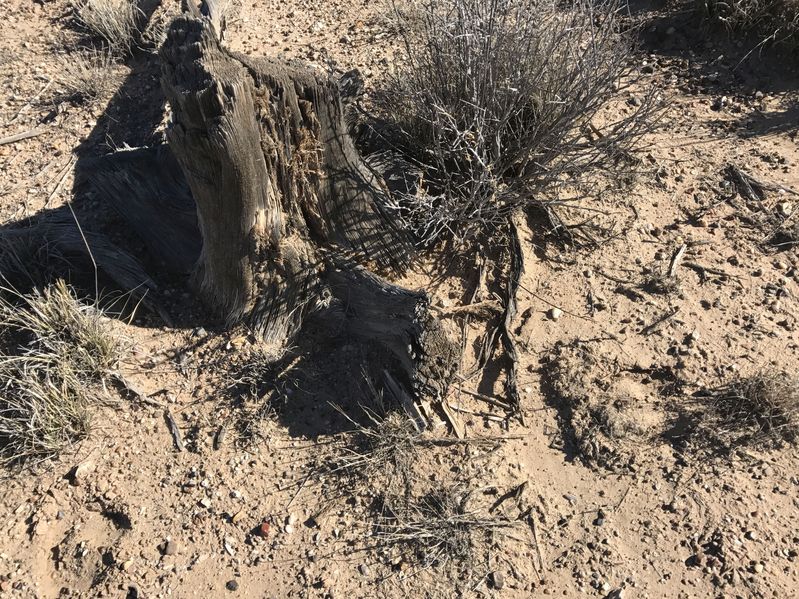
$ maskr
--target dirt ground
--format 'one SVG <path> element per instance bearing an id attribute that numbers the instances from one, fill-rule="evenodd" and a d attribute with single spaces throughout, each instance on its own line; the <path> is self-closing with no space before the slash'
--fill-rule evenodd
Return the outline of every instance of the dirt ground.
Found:
<path id="1" fill-rule="evenodd" d="M 623 191 L 598 186 L 580 210 L 564 211 L 574 239 L 556 236 L 544 222 L 519 221 L 526 262 L 513 332 L 519 345 L 523 419 L 511 418 L 474 395 L 503 396 L 499 361 L 454 387 L 447 401 L 473 441 L 435 446 L 414 467 L 425 484 L 468 485 L 485 505 L 526 483 L 518 501 L 504 501 L 497 509 L 515 523 L 507 533 L 493 534 L 480 559 L 464 568 L 448 563 L 426 567 L 373 540 L 373 495 L 344 488 L 320 466 L 341 447 L 352 425 L 333 405 L 358 419 L 359 347 L 346 338 L 320 339 L 312 328 L 301 335 L 292 364 L 261 397 L 237 400 L 235 374 L 259 349 L 243 331 L 227 332 L 193 300 L 185 281 L 163 277 L 164 298 L 177 317 L 174 329 L 148 313 L 117 325 L 131 346 L 124 375 L 149 396 L 148 401 L 122 401 L 98 411 L 91 437 L 57 459 L 4 474 L 0 494 L 0 597 L 353 597 L 592 596 L 612 598 L 799 597 L 799 457 L 794 446 L 743 445 L 723 454 L 712 447 L 713 430 L 696 429 L 695 417 L 705 409 L 697 392 L 761 370 L 799 371 L 799 257 L 796 246 L 780 244 L 779 231 L 799 223 L 799 80 L 788 62 L 767 52 L 742 60 L 748 49 L 702 29 L 691 13 L 647 6 L 633 15 L 643 22 L 639 81 L 615 110 L 631 110 L 643 88 L 654 81 L 668 102 L 663 127 L 645 140 L 640 171 Z M 162 128 L 139 129 L 136 121 L 160 114 L 157 62 L 144 51 L 114 68 L 116 87 L 100 99 L 79 105 L 59 95 L 59 61 L 77 41 L 67 0 L 5 0 L 0 28 L 0 137 L 40 128 L 36 137 L 0 146 L 0 217 L 3 227 L 63 206 L 73 195 L 75 166 L 83 154 L 160 140 Z M 268 0 L 244 3 L 225 33 L 228 46 L 249 54 L 283 54 L 344 71 L 358 67 L 370 85 L 391 64 L 395 41 L 376 4 L 365 0 Z M 404 285 L 428 290 L 443 313 L 468 301 L 477 281 L 474 255 L 446 264 L 441 251 L 406 275 Z M 763 200 L 737 194 L 731 165 L 768 186 Z M 469 324 L 462 373 L 469 373 L 486 319 L 474 316 Z M 186 450 L 176 451 L 164 411 L 175 415 Z M 246 444 L 242 424 L 254 421 L 258 439 Z M 486 247 L 486 259 L 501 263 L 504 256 Z M 443 422 L 433 435 L 452 439 Z M 680 247 L 685 249 L 673 273 L 668 272 Z"/>

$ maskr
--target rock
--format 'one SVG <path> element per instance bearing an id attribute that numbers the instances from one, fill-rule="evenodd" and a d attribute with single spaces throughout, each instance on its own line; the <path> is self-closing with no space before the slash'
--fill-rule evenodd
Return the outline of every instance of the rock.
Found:
<path id="1" fill-rule="evenodd" d="M 295 526 L 298 521 L 298 517 L 294 514 L 290 514 L 287 519 L 286 523 L 288 525 Z"/>
<path id="2" fill-rule="evenodd" d="M 499 571 L 495 571 L 491 573 L 491 584 L 495 590 L 501 590 L 504 586 L 504 578 L 503 574 Z"/>
<path id="3" fill-rule="evenodd" d="M 263 537 L 267 537 L 269 535 L 270 529 L 270 522 L 265 520 L 259 525 L 258 530 L 259 534 Z"/>
<path id="4" fill-rule="evenodd" d="M 667 28 L 665 33 L 669 36 L 673 36 L 676 32 L 676 28 L 673 26 L 671 26 Z"/>
<path id="5" fill-rule="evenodd" d="M 287 534 L 291 534 L 293 533 L 295 529 L 294 525 L 290 524 L 286 524 L 284 528 L 284 532 Z"/>
<path id="6" fill-rule="evenodd" d="M 199 501 L 200 506 L 204 507 L 204 508 L 208 509 L 211 507 L 212 503 L 210 499 L 208 498 L 204 498 Z"/>
<path id="7" fill-rule="evenodd" d="M 749 540 L 755 541 L 759 538 L 756 532 L 752 530 L 750 530 L 745 533 L 745 538 Z"/>
<path id="8" fill-rule="evenodd" d="M 163 554 L 167 556 L 175 555 L 178 551 L 179 548 L 177 542 L 173 540 L 168 540 L 163 545 Z"/>
<path id="9" fill-rule="evenodd" d="M 370 572 L 370 567 L 366 564 L 360 564 L 358 567 L 359 572 L 363 577 L 369 576 Z"/>
<path id="10" fill-rule="evenodd" d="M 549 316 L 553 321 L 557 321 L 563 315 L 563 311 L 560 308 L 554 307 L 549 311 Z"/>
<path id="11" fill-rule="evenodd" d="M 228 591 L 234 591 L 238 590 L 239 586 L 239 583 L 235 580 L 229 580 L 226 584 L 225 586 Z"/>
<path id="12" fill-rule="evenodd" d="M 89 476 L 95 471 L 96 467 L 93 461 L 87 460 L 75 466 L 71 471 L 69 475 L 70 484 L 74 486 L 79 486 L 86 483 Z"/>
<path id="13" fill-rule="evenodd" d="M 753 571 L 758 574 L 763 572 L 764 570 L 764 565 L 761 563 L 756 563 L 753 567 Z"/>

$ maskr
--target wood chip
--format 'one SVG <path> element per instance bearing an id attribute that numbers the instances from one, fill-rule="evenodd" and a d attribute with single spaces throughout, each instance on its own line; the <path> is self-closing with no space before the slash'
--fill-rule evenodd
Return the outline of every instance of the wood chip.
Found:
<path id="1" fill-rule="evenodd" d="M 167 408 L 164 413 L 165 420 L 166 420 L 170 430 L 171 436 L 172 434 L 174 444 L 177 450 L 181 452 L 185 450 L 180 430 L 170 410 Z"/>

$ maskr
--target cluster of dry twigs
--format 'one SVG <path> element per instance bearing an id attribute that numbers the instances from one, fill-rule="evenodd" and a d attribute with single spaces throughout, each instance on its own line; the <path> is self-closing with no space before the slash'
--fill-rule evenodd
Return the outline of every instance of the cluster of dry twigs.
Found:
<path id="1" fill-rule="evenodd" d="M 757 35 L 762 39 L 758 45 L 780 44 L 794 49 L 799 48 L 799 1 L 795 0 L 696 0 L 699 11 L 709 18 L 724 25 L 731 32 Z"/>
<path id="2" fill-rule="evenodd" d="M 799 441 L 799 380 L 796 376 L 778 371 L 761 371 L 751 376 L 739 378 L 706 393 L 710 411 L 705 417 L 706 422 L 700 426 L 702 432 L 711 434 L 713 438 L 730 447 L 746 444 L 772 446 Z"/>

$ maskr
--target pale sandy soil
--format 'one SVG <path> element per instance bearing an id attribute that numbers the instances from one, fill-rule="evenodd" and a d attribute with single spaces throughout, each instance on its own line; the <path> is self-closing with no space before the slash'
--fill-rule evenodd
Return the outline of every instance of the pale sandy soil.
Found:
<path id="1" fill-rule="evenodd" d="M 448 399 L 460 412 L 468 437 L 506 437 L 497 447 L 469 444 L 430 449 L 416 466 L 420 487 L 461 483 L 479 489 L 476 502 L 484 504 L 527 481 L 519 507 L 531 509 L 538 544 L 526 518 L 508 536 L 498 535 L 465 574 L 452 564 L 424 569 L 388 550 L 375 549 L 370 533 L 374 517 L 368 491 L 341 493 L 333 477 L 316 478 L 322 458 L 337 451 L 337 434 L 351 427 L 329 404 L 355 409 L 350 394 L 357 386 L 357 347 L 342 338 L 317 345 L 312 333 L 298 345 L 310 349 L 284 388 L 290 390 L 262 426 L 263 438 L 250 446 L 235 442 L 242 409 L 231 400 L 229 371 L 254 349 L 245 335 L 220 332 L 191 298 L 183 281 L 166 280 L 171 303 L 186 316 L 171 330 L 150 315 L 120 326 L 134 348 L 124 367 L 128 378 L 153 396 L 153 405 L 124 402 L 98 412 L 91 437 L 57 460 L 5 476 L 0 487 L 0 597 L 465 597 L 612 596 L 620 588 L 625 598 L 799 597 L 799 460 L 795 448 L 745 447 L 722 459 L 691 443 L 673 426 L 678 413 L 697 406 L 694 392 L 761 369 L 797 371 L 799 356 L 799 259 L 796 248 L 779 251 L 765 243 L 777 218 L 799 208 L 799 188 L 796 78 L 769 56 L 733 71 L 738 61 L 721 40 L 686 49 L 689 25 L 677 20 L 677 32 L 666 40 L 664 22 L 645 38 L 676 47 L 635 58 L 652 66 L 641 84 L 654 80 L 670 100 L 664 128 L 646 140 L 642 172 L 629 189 L 586 199 L 607 231 L 598 247 L 558 246 L 540 223 L 520 222 L 526 262 L 514 332 L 520 345 L 523 424 L 515 419 L 503 427 L 498 410 L 455 388 Z M 0 137 L 40 127 L 45 134 L 0 148 L 0 217 L 5 225 L 62 205 L 72 192 L 73 150 L 88 138 L 115 147 L 145 143 L 138 133 L 97 136 L 107 104 L 143 113 L 157 84 L 145 53 L 118 67 L 120 93 L 83 106 L 57 100 L 57 55 L 74 42 L 67 1 L 6 0 L 0 28 Z M 250 54 L 284 54 L 340 69 L 359 68 L 373 84 L 389 66 L 393 42 L 374 3 L 354 0 L 320 2 L 246 2 L 226 33 L 230 47 Z M 572 392 L 617 403 L 621 415 L 636 425 L 636 433 L 618 442 L 599 436 L 604 463 L 585 463 L 575 456 L 568 407 L 557 392 L 558 374 L 576 363 Z M 471 256 L 440 274 L 434 258 L 405 277 L 406 285 L 426 288 L 440 307 L 458 306 L 474 288 L 476 275 Z M 725 166 L 732 163 L 774 187 L 761 202 L 722 198 Z M 688 246 L 675 288 L 664 294 L 645 289 L 647 269 L 665 268 L 683 242 Z M 502 377 L 492 364 L 485 373 L 462 384 L 464 390 L 502 396 Z M 175 414 L 187 441 L 187 451 L 176 452 L 162 414 L 166 405 Z M 462 372 L 470 371 L 474 341 L 486 323 L 472 322 Z M 76 464 L 91 465 L 75 486 L 66 475 Z M 504 577 L 503 589 L 494 589 L 487 574 L 499 571 Z M 513 520 L 520 510 L 512 500 L 499 508 Z M 213 445 L 221 424 L 230 431 L 218 450 Z M 575 210 L 568 218 L 575 224 L 594 214 Z M 266 538 L 253 532 L 264 521 L 272 523 Z M 443 425 L 433 435 L 451 437 Z"/>

